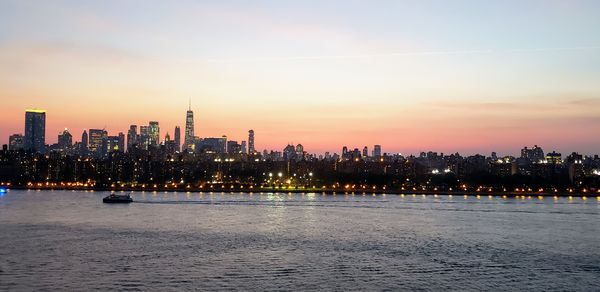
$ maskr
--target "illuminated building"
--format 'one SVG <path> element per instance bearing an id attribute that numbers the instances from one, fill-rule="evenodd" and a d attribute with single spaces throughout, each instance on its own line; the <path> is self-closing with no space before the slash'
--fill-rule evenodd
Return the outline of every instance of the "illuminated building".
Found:
<path id="1" fill-rule="evenodd" d="M 530 149 L 528 147 L 524 147 L 521 151 L 521 158 L 523 158 L 527 159 L 532 162 L 539 162 L 544 160 L 544 153 L 541 147 L 534 145 L 534 147 Z"/>
<path id="2" fill-rule="evenodd" d="M 45 133 L 46 111 L 42 110 L 26 110 L 25 119 L 25 127 L 24 146 L 25 150 L 30 150 L 36 152 L 45 152 Z"/>
<path id="3" fill-rule="evenodd" d="M 72 144 L 73 144 L 72 139 L 72 135 L 69 133 L 67 129 L 65 129 L 62 133 L 58 135 L 58 147 L 61 149 L 65 150 L 71 148 Z"/>
<path id="4" fill-rule="evenodd" d="M 248 152 L 250 155 L 254 155 L 256 151 L 255 152 L 254 136 L 254 132 L 253 130 L 249 130 L 248 145 Z"/>
<path id="5" fill-rule="evenodd" d="M 103 156 L 109 153 L 114 152 L 123 152 L 124 141 L 124 137 L 123 133 L 119 133 L 119 135 L 117 136 L 108 136 L 104 138 L 104 140 L 103 145 L 104 143 L 106 148 L 103 152 Z"/>
<path id="6" fill-rule="evenodd" d="M 195 143 L 194 120 L 194 115 L 192 110 L 191 109 L 191 103 L 190 106 L 186 114 L 186 119 L 185 132 L 183 150 L 188 152 L 192 152 L 194 151 Z"/>
<path id="7" fill-rule="evenodd" d="M 140 126 L 140 139 L 138 144 L 140 145 L 142 149 L 147 150 L 149 146 L 150 136 L 150 131 L 148 126 Z"/>
<path id="8" fill-rule="evenodd" d="M 149 145 L 153 146 L 157 146 L 159 145 L 160 137 L 160 132 L 159 123 L 156 121 L 150 121 L 149 124 Z"/>
<path id="9" fill-rule="evenodd" d="M 216 153 L 226 153 L 227 142 L 227 138 L 228 137 L 224 136 L 220 138 L 205 138 L 197 139 L 195 146 L 195 153 L 205 153 L 209 152 Z"/>
<path id="10" fill-rule="evenodd" d="M 550 164 L 562 164 L 562 157 L 561 153 L 558 153 L 554 151 L 550 153 L 547 153 L 546 156 L 546 162 Z"/>
<path id="11" fill-rule="evenodd" d="M 24 149 L 24 136 L 20 134 L 14 134 L 9 137 L 9 141 L 8 150 L 15 151 Z"/>
<path id="12" fill-rule="evenodd" d="M 89 132 L 89 144 L 88 148 L 90 152 L 95 154 L 96 156 L 100 156 L 104 153 L 103 144 L 103 140 L 105 140 L 107 136 L 107 132 L 105 130 L 97 129 L 90 129 Z"/>

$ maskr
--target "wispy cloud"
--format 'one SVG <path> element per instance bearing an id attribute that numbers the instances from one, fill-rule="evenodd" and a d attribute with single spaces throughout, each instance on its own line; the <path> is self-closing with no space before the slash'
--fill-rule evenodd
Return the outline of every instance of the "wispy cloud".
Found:
<path id="1" fill-rule="evenodd" d="M 325 60 L 348 59 L 364 59 L 377 58 L 398 57 L 417 56 L 440 55 L 458 55 L 481 54 L 488 54 L 494 52 L 491 50 L 462 50 L 458 51 L 434 51 L 406 52 L 384 53 L 355 54 L 347 55 L 331 55 L 309 56 L 282 57 L 270 58 L 249 58 L 227 59 L 208 59 L 209 62 L 272 62 L 314 60 Z"/>
<path id="2" fill-rule="evenodd" d="M 600 46 L 584 46 L 582 47 L 555 47 L 524 49 L 507 49 L 503 50 L 485 49 L 460 50 L 422 51 L 400 52 L 378 53 L 335 55 L 292 56 L 288 57 L 258 58 L 218 58 L 205 60 L 208 62 L 218 63 L 271 62 L 307 61 L 316 60 L 338 60 L 361 59 L 390 58 L 420 56 L 456 55 L 475 55 L 496 54 L 519 53 L 553 52 L 570 51 L 600 50 Z M 187 60 L 187 62 L 199 62 L 201 61 Z"/>

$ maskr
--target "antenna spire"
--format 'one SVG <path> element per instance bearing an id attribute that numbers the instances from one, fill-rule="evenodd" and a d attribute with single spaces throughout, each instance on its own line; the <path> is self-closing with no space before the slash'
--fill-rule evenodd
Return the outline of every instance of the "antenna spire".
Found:
<path id="1" fill-rule="evenodd" d="M 189 98 L 189 109 L 191 112 L 191 98 Z"/>

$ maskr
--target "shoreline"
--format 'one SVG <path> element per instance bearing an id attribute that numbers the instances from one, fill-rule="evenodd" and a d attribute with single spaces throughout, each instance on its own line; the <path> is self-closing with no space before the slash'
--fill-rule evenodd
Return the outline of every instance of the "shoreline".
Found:
<path id="1" fill-rule="evenodd" d="M 427 195 L 450 196 L 495 196 L 511 198 L 526 197 L 536 196 L 537 197 L 595 197 L 600 201 L 600 192 L 544 192 L 526 191 L 512 192 L 484 191 L 445 191 L 423 190 L 406 190 L 384 189 L 334 189 L 304 188 L 300 189 L 292 188 L 246 188 L 242 187 L 226 188 L 218 187 L 209 188 L 151 187 L 147 188 L 135 187 L 81 187 L 45 186 L 5 186 L 6 191 L 15 190 L 32 190 L 47 191 L 51 190 L 84 191 L 119 192 L 156 192 L 211 193 L 284 193 L 317 193 L 329 195 L 346 194 L 394 195 Z"/>

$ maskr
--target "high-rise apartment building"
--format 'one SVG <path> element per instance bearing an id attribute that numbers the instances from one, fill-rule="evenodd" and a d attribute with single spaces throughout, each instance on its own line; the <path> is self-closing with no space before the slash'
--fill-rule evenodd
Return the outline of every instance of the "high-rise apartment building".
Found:
<path id="1" fill-rule="evenodd" d="M 25 119 L 25 126 L 24 147 L 26 150 L 30 150 L 36 152 L 45 152 L 45 131 L 46 111 L 42 110 L 26 110 Z"/>
<path id="2" fill-rule="evenodd" d="M 254 132 L 253 130 L 249 130 L 248 145 L 248 154 L 252 155 L 255 154 L 256 150 L 255 149 Z"/>
<path id="3" fill-rule="evenodd" d="M 137 131 L 137 125 L 130 125 L 130 127 L 127 133 L 127 150 L 130 151 L 139 144 L 139 137 Z"/>
<path id="4" fill-rule="evenodd" d="M 67 149 L 71 148 L 72 144 L 73 144 L 72 140 L 72 136 L 66 128 L 63 132 L 58 135 L 58 144 L 59 148 L 64 150 Z"/>
<path id="5" fill-rule="evenodd" d="M 180 150 L 181 152 L 181 134 L 180 127 L 178 126 L 175 127 L 174 135 L 174 139 L 175 151 L 179 152 Z"/>
<path id="6" fill-rule="evenodd" d="M 8 149 L 12 151 L 15 151 L 24 149 L 24 136 L 21 134 L 14 134 L 9 137 L 9 142 Z"/>

